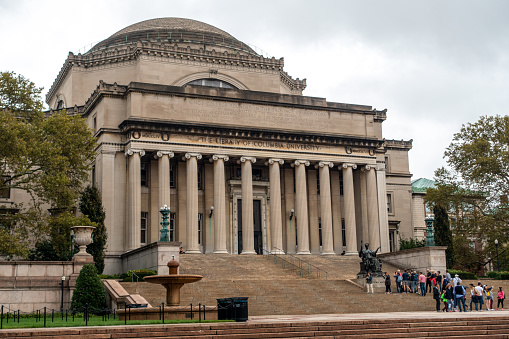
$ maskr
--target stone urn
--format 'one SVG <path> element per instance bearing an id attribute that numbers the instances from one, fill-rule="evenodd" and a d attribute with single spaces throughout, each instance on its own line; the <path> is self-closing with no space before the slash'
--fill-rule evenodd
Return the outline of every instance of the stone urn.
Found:
<path id="1" fill-rule="evenodd" d="M 86 252 L 86 246 L 92 242 L 92 233 L 95 228 L 94 226 L 74 226 L 70 228 L 74 231 L 74 241 L 79 247 L 80 251 L 75 255 L 73 260 L 82 263 L 93 263 L 93 259 L 92 255 Z"/>

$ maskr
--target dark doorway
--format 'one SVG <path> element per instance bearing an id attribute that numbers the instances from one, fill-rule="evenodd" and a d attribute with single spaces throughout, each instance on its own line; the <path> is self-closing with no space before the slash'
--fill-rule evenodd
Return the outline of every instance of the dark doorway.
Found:
<path id="1" fill-rule="evenodd" d="M 263 254 L 263 238 L 261 220 L 261 200 L 253 200 L 253 217 L 254 239 L 254 249 L 257 254 Z M 238 234 L 238 253 L 241 254 L 243 248 L 242 211 L 242 200 L 238 198 L 237 205 Z"/>

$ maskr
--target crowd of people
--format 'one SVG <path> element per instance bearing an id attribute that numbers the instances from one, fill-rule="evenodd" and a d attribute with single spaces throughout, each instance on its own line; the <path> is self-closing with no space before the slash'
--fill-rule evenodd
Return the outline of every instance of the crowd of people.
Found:
<path id="1" fill-rule="evenodd" d="M 470 284 L 467 287 L 463 286 L 463 282 L 457 274 L 452 278 L 448 270 L 443 276 L 440 271 L 435 272 L 428 269 L 426 273 L 409 270 L 397 271 L 392 275 L 384 274 L 386 294 L 392 294 L 392 281 L 394 280 L 396 293 L 414 293 L 424 297 L 431 293 L 436 303 L 436 308 L 437 312 L 452 312 L 456 311 L 463 312 L 467 312 L 467 298 L 470 294 L 470 299 L 469 310 L 482 311 L 484 304 L 487 311 L 493 311 L 495 297 L 497 300 L 496 310 L 503 309 L 505 294 L 501 286 L 497 292 L 493 286 L 489 287 L 478 281 L 477 286 Z M 367 293 L 373 292 L 371 273 L 366 277 L 367 287 Z"/>

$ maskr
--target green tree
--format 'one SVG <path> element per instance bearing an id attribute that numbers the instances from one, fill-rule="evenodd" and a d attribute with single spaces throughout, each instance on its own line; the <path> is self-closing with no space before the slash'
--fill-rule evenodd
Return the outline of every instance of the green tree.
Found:
<path id="1" fill-rule="evenodd" d="M 29 244 L 42 238 L 50 232 L 51 225 L 49 216 L 42 209 L 42 204 L 46 202 L 52 209 L 69 210 L 75 205 L 82 188 L 82 183 L 87 179 L 91 164 L 94 158 L 95 141 L 83 118 L 77 115 L 72 116 L 63 111 L 47 114 L 42 111 L 41 89 L 24 77 L 11 72 L 0 72 L 0 146 L 0 192 L 9 192 L 13 190 L 23 190 L 31 197 L 29 204 L 0 206 L 0 256 L 24 256 L 28 254 Z"/>
<path id="2" fill-rule="evenodd" d="M 93 186 L 87 186 L 81 196 L 79 205 L 80 211 L 96 224 L 96 228 L 93 233 L 93 242 L 87 246 L 87 252 L 93 255 L 95 265 L 99 274 L 103 273 L 104 267 L 104 254 L 106 246 L 107 235 L 104 223 L 105 217 L 105 213 L 100 195 L 98 189 Z"/>
<path id="3" fill-rule="evenodd" d="M 87 264 L 81 270 L 76 282 L 76 288 L 73 294 L 71 302 L 71 310 L 74 312 L 84 312 L 86 306 L 89 312 L 97 314 L 102 312 L 107 307 L 105 289 L 97 273 L 95 265 Z"/>
<path id="4" fill-rule="evenodd" d="M 454 252 L 452 232 L 451 232 L 447 210 L 443 207 L 437 204 L 433 207 L 434 219 L 434 235 L 435 245 L 440 246 L 447 246 L 446 255 L 446 266 L 449 268 L 453 268 L 455 263 L 454 258 Z"/>
<path id="5" fill-rule="evenodd" d="M 460 131 L 454 135 L 451 143 L 444 153 L 448 168 L 440 168 L 435 171 L 436 187 L 428 189 L 426 199 L 431 208 L 437 205 L 442 206 L 448 213 L 454 217 L 452 230 L 453 230 L 456 264 L 463 267 L 474 266 L 493 258 L 495 254 L 494 239 L 498 239 L 499 243 L 504 245 L 508 243 L 509 237 L 509 206 L 508 202 L 509 190 L 509 116 L 482 116 L 477 122 L 464 124 Z M 471 242 L 477 239 L 481 240 L 484 244 L 482 250 L 472 250 Z M 466 262 L 467 258 L 471 263 Z"/>

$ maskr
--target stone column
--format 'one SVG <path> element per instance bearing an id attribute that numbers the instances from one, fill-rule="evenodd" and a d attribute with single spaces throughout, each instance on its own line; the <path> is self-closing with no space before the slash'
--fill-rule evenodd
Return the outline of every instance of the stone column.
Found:
<path id="1" fill-rule="evenodd" d="M 367 203 L 368 225 L 369 242 L 372 250 L 375 250 L 380 245 L 380 231 L 378 215 L 378 204 L 377 189 L 375 169 L 373 166 L 367 165 L 365 166 L 366 174 L 366 187 Z"/>
<path id="2" fill-rule="evenodd" d="M 271 253 L 283 253 L 283 246 L 282 211 L 282 203 L 280 175 L 280 165 L 285 164 L 282 159 L 271 158 L 268 160 L 269 168 L 270 192 L 270 229 L 272 237 L 271 241 L 272 245 Z"/>
<path id="3" fill-rule="evenodd" d="M 228 155 L 218 155 L 216 154 L 209 160 L 214 162 L 214 239 L 214 253 L 221 254 L 227 253 L 226 232 L 226 215 L 225 192 L 225 183 L 224 162 L 229 160 Z"/>
<path id="4" fill-rule="evenodd" d="M 186 171 L 187 175 L 186 182 L 187 207 L 186 220 L 186 253 L 200 253 L 198 241 L 198 172 L 197 161 L 201 159 L 202 155 L 198 153 L 186 153 L 183 160 L 186 160 Z"/>
<path id="5" fill-rule="evenodd" d="M 127 242 L 128 250 L 132 250 L 140 247 L 141 227 L 141 159 L 145 154 L 144 150 L 129 149 L 125 152 L 125 156 L 128 157 L 128 168 L 129 172 L 128 183 L 128 204 L 127 208 L 128 214 L 128 219 Z"/>
<path id="6" fill-rule="evenodd" d="M 378 204 L 379 218 L 381 253 L 385 253 L 390 252 L 389 237 L 388 213 L 387 208 L 386 174 L 384 165 L 382 165 L 377 168 L 376 174 L 377 178 L 376 183 L 377 181 Z"/>
<path id="7" fill-rule="evenodd" d="M 345 226 L 346 248 L 346 255 L 358 255 L 357 247 L 356 230 L 355 205 L 354 191 L 353 176 L 353 170 L 358 167 L 354 164 L 349 164 L 346 163 L 342 164 L 343 176 L 344 207 L 345 219 Z"/>
<path id="8" fill-rule="evenodd" d="M 295 182 L 296 200 L 295 213 L 297 225 L 297 235 L 298 249 L 297 254 L 310 254 L 309 245 L 308 211 L 306 181 L 306 171 L 305 167 L 310 165 L 309 161 L 301 160 L 296 160 L 293 165 L 295 168 Z"/>
<path id="9" fill-rule="evenodd" d="M 322 255 L 334 255 L 333 240 L 332 211 L 330 176 L 329 168 L 334 166 L 332 162 L 328 162 L 320 161 L 317 166 L 319 169 L 320 191 L 320 212 L 321 218 L 322 240 Z"/>
<path id="10" fill-rule="evenodd" d="M 254 236 L 253 213 L 253 197 L 252 174 L 252 164 L 256 162 L 256 158 L 244 156 L 240 158 L 241 168 L 241 174 L 242 178 L 241 182 L 242 198 L 242 227 L 243 249 L 241 254 L 256 254 L 254 247 Z"/>
<path id="11" fill-rule="evenodd" d="M 159 193 L 158 206 L 158 210 L 166 204 L 170 209 L 170 159 L 174 157 L 174 153 L 169 151 L 158 151 L 155 156 L 156 159 L 158 159 L 158 189 Z"/>

